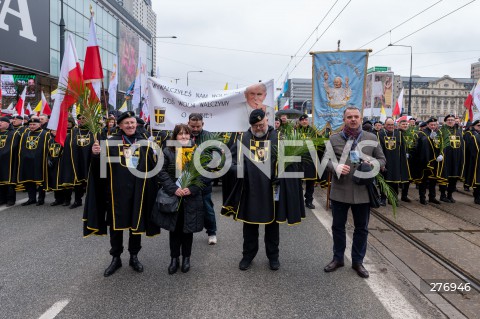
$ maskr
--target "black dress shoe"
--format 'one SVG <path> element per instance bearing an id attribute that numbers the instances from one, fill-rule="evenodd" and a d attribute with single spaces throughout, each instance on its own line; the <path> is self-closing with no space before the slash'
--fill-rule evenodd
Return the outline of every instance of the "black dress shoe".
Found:
<path id="1" fill-rule="evenodd" d="M 425 198 L 421 198 L 420 200 L 420 204 L 425 205 L 427 205 L 427 202 Z"/>
<path id="2" fill-rule="evenodd" d="M 248 259 L 244 258 L 243 257 L 239 264 L 239 269 L 243 271 L 248 270 L 251 266 L 252 261 Z"/>
<path id="3" fill-rule="evenodd" d="M 62 205 L 62 202 L 56 201 L 56 200 L 49 205 L 51 206 L 57 206 Z"/>
<path id="4" fill-rule="evenodd" d="M 270 259 L 269 261 L 269 265 L 270 269 L 274 271 L 279 270 L 280 266 L 280 263 L 278 259 Z"/>
<path id="5" fill-rule="evenodd" d="M 83 205 L 82 204 L 81 202 L 75 202 L 68 208 L 73 209 L 74 209 Z"/>
<path id="6" fill-rule="evenodd" d="M 0 204 L 0 206 L 5 204 L 8 202 L 6 201 L 1 201 Z"/>
<path id="7" fill-rule="evenodd" d="M 178 257 L 170 259 L 172 260 L 168 268 L 168 272 L 169 274 L 173 274 L 177 272 L 179 265 L 179 259 Z"/>
<path id="8" fill-rule="evenodd" d="M 475 204 L 479 204 L 480 206 L 480 198 L 475 198 L 474 201 Z M 8 207 L 8 204 L 7 205 Z"/>
<path id="9" fill-rule="evenodd" d="M 130 258 L 129 264 L 135 271 L 140 273 L 143 272 L 144 268 L 142 264 L 139 261 L 137 255 L 131 255 Z"/>
<path id="10" fill-rule="evenodd" d="M 445 203 L 450 203 L 450 200 L 445 196 L 441 196 L 440 199 L 440 201 L 447 202 Z"/>
<path id="11" fill-rule="evenodd" d="M 464 191 L 467 192 L 471 191 L 470 190 L 470 188 L 468 187 L 464 187 Z"/>
<path id="12" fill-rule="evenodd" d="M 401 199 L 402 201 L 407 202 L 411 202 L 411 201 L 408 197 L 404 196 L 402 196 Z"/>
<path id="13" fill-rule="evenodd" d="M 36 204 L 36 206 L 39 206 L 44 205 L 45 201 L 44 203 L 44 200 L 38 200 Z"/>
<path id="14" fill-rule="evenodd" d="M 381 199 L 380 202 L 381 207 L 382 206 L 386 206 L 386 199 Z"/>
<path id="15" fill-rule="evenodd" d="M 21 204 L 23 206 L 27 206 L 33 204 L 37 203 L 36 202 L 36 200 L 30 200 L 29 198 L 29 200 Z"/>
<path id="16" fill-rule="evenodd" d="M 364 278 L 368 278 L 369 276 L 369 272 L 365 269 L 363 265 L 359 263 L 355 264 L 353 264 L 352 267 L 357 273 L 360 277 Z"/>
<path id="17" fill-rule="evenodd" d="M 15 205 L 15 202 L 13 201 L 9 201 L 8 203 L 7 201 L 6 207 L 10 207 Z"/>
<path id="18" fill-rule="evenodd" d="M 456 202 L 453 198 L 452 196 L 447 196 L 447 200 L 448 199 L 450 203 L 455 203 Z"/>
<path id="19" fill-rule="evenodd" d="M 70 206 L 70 201 L 67 201 L 63 203 L 63 206 Z"/>
<path id="20" fill-rule="evenodd" d="M 122 267 L 122 263 L 120 257 L 113 257 L 112 260 L 111 264 L 108 266 L 104 273 L 104 277 L 107 277 L 113 275 L 116 271 L 117 270 Z"/>
<path id="21" fill-rule="evenodd" d="M 309 208 L 310 209 L 315 209 L 315 206 L 310 202 L 306 203 L 305 202 L 305 207 Z"/>
<path id="22" fill-rule="evenodd" d="M 187 273 L 190 269 L 190 257 L 183 257 L 182 259 L 182 263 L 181 270 L 183 273 Z"/>
<path id="23" fill-rule="evenodd" d="M 436 204 L 441 204 L 440 201 L 436 200 L 438 199 L 433 198 L 428 200 L 430 201 L 428 202 Z"/>
<path id="24" fill-rule="evenodd" d="M 324 271 L 327 272 L 332 272 L 339 268 L 344 266 L 344 262 L 341 262 L 336 260 L 332 260 L 328 265 L 324 267 Z"/>

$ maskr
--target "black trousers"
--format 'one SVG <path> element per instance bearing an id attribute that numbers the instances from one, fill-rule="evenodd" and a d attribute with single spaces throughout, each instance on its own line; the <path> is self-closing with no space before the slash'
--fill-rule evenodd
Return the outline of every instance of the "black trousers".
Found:
<path id="1" fill-rule="evenodd" d="M 436 195 L 436 183 L 437 183 L 435 179 L 424 178 L 420 184 L 419 185 L 419 195 L 420 199 L 425 199 L 426 197 L 426 192 L 428 186 L 429 194 L 429 199 L 435 199 Z"/>
<path id="2" fill-rule="evenodd" d="M 120 257 L 124 249 L 123 244 L 123 231 L 121 230 L 117 231 L 113 230 L 113 227 L 110 227 L 110 242 L 111 246 L 110 253 L 113 257 Z M 129 237 L 128 250 L 131 255 L 137 255 L 141 248 L 141 234 L 132 234 L 131 229 L 129 232 Z"/>
<path id="3" fill-rule="evenodd" d="M 387 183 L 393 190 L 398 196 L 399 187 L 399 183 L 395 183 L 387 182 Z M 381 195 L 382 199 L 386 199 L 386 195 L 382 193 Z"/>
<path id="4" fill-rule="evenodd" d="M 445 193 L 447 193 L 449 198 L 450 197 L 451 197 L 456 188 L 457 178 L 455 177 L 449 177 L 448 180 L 448 185 L 440 185 L 439 187 L 441 194 L 441 196 L 445 196 Z"/>
<path id="5" fill-rule="evenodd" d="M 243 245 L 243 257 L 250 260 L 253 260 L 257 253 L 259 248 L 258 240 L 259 236 L 259 224 L 253 224 L 243 223 L 243 236 L 244 240 Z M 264 239 L 266 251 L 266 254 L 269 260 L 274 260 L 278 259 L 279 255 L 279 223 L 275 222 L 265 225 L 265 234 Z"/>
<path id="6" fill-rule="evenodd" d="M 44 201 L 45 197 L 45 191 L 42 185 L 38 186 L 33 182 L 29 182 L 25 183 L 25 188 L 28 194 L 29 201 L 30 200 L 36 201 L 37 199 L 37 190 L 38 192 L 38 201 Z"/>
<path id="7" fill-rule="evenodd" d="M 0 185 L 0 203 L 14 203 L 16 202 L 16 198 L 15 185 Z"/>
<path id="8" fill-rule="evenodd" d="M 401 195 L 402 198 L 407 197 L 408 197 L 408 194 L 410 186 L 411 183 L 409 182 L 402 184 Z"/>
<path id="9" fill-rule="evenodd" d="M 178 215 L 175 230 L 170 232 L 169 233 L 170 254 L 172 258 L 178 258 L 180 255 L 180 249 L 182 257 L 190 257 L 191 255 L 193 240 L 193 233 L 184 233 L 183 231 L 184 223 L 184 219 L 183 208 Z"/>
<path id="10" fill-rule="evenodd" d="M 85 193 L 86 184 L 84 183 L 83 183 L 79 185 L 75 185 L 73 189 L 66 189 L 65 192 L 65 200 L 66 202 L 70 202 L 71 201 L 73 190 L 75 194 L 74 197 L 74 202 L 78 203 L 82 203 L 82 199 Z"/>
<path id="11" fill-rule="evenodd" d="M 305 199 L 305 203 L 312 203 L 313 199 L 313 195 L 314 191 L 315 180 L 305 180 L 305 192 L 304 197 Z"/>

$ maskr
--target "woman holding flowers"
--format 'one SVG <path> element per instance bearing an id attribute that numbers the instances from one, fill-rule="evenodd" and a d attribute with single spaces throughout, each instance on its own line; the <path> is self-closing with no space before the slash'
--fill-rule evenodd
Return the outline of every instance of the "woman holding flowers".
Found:
<path id="1" fill-rule="evenodd" d="M 184 124 L 177 124 L 173 131 L 171 139 L 177 142 L 175 146 L 168 146 L 163 149 L 164 160 L 164 164 L 158 176 L 160 184 L 164 191 L 170 196 L 177 196 L 179 200 L 178 210 L 174 213 L 159 213 L 160 217 L 158 223 L 160 227 L 169 231 L 169 235 L 171 262 L 168 268 L 168 273 L 172 274 L 176 273 L 179 267 L 179 257 L 181 252 L 182 259 L 181 271 L 185 273 L 189 271 L 190 267 L 190 261 L 193 239 L 193 233 L 202 231 L 204 226 L 204 217 L 205 211 L 202 198 L 201 191 L 203 184 L 200 177 L 193 164 L 193 157 L 194 147 L 191 147 L 191 132 L 188 126 Z M 176 177 L 176 169 L 181 170 L 181 178 Z"/>

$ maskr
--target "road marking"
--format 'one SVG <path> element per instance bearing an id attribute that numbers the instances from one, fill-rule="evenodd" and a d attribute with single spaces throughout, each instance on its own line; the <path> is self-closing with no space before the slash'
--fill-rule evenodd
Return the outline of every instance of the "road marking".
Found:
<path id="1" fill-rule="evenodd" d="M 384 274 L 366 257 L 364 261 L 366 262 L 365 267 L 367 270 L 376 272 L 374 278 L 366 279 L 365 281 L 377 298 L 382 304 L 390 315 L 394 318 L 422 318 L 422 315 L 417 312 L 416 310 L 405 298 L 391 283 L 385 274 Z M 321 204 L 316 201 L 315 200 L 317 209 L 311 210 L 323 226 L 332 237 L 332 229 L 331 231 L 332 219 L 331 214 L 325 210 Z M 345 258 L 351 261 L 351 246 L 352 242 L 351 238 L 347 234 L 347 242 L 345 254 Z"/>
<path id="2" fill-rule="evenodd" d="M 27 201 L 29 199 L 27 198 L 23 198 L 25 199 L 17 200 L 14 206 L 7 207 L 5 206 L 0 208 L 0 212 L 7 209 L 17 206 L 18 206 Z"/>
<path id="3" fill-rule="evenodd" d="M 62 300 L 58 302 L 57 302 L 44 313 L 39 319 L 52 319 L 56 317 L 67 305 L 69 302 L 69 300 L 65 299 L 67 300 Z"/>

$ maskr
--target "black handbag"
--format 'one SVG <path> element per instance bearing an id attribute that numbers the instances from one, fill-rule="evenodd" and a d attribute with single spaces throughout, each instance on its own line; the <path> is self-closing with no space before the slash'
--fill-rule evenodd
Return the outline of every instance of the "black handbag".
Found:
<path id="1" fill-rule="evenodd" d="M 158 192 L 157 193 L 155 205 L 157 205 L 158 212 L 166 214 L 171 214 L 177 212 L 178 207 L 179 203 L 178 197 L 175 195 L 171 196 L 167 194 L 163 188 L 160 188 Z"/>
<path id="2" fill-rule="evenodd" d="M 379 208 L 380 206 L 380 195 L 378 190 L 374 183 L 371 183 L 366 186 L 368 191 L 370 206 L 372 208 Z"/>

